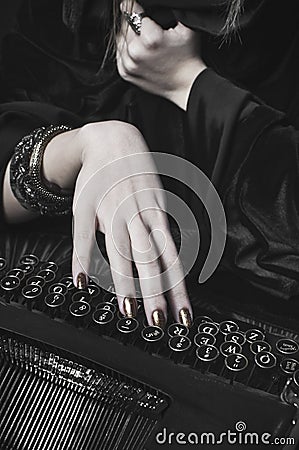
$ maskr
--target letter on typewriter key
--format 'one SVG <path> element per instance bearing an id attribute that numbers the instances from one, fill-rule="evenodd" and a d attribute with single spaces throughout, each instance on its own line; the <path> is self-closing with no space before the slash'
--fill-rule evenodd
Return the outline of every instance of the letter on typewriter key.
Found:
<path id="1" fill-rule="evenodd" d="M 23 255 L 19 260 L 19 264 L 24 265 L 28 265 L 37 266 L 39 262 L 39 258 L 35 255 L 31 254 L 25 254 L 27 255 Z"/>
<path id="2" fill-rule="evenodd" d="M 168 334 L 170 337 L 179 336 L 187 336 L 189 332 L 189 330 L 185 325 L 178 323 L 174 323 L 169 326 L 167 330 Z"/>
<path id="3" fill-rule="evenodd" d="M 220 351 L 225 357 L 230 355 L 231 354 L 237 354 L 241 353 L 242 349 L 242 347 L 238 344 L 231 341 L 226 341 L 222 343 L 220 347 Z"/>
<path id="4" fill-rule="evenodd" d="M 65 295 L 67 294 L 67 288 L 64 284 L 60 283 L 58 283 L 51 285 L 48 289 L 48 293 L 53 293 Z"/>
<path id="5" fill-rule="evenodd" d="M 299 363 L 297 360 L 289 358 L 284 358 L 280 363 L 280 367 L 283 373 L 286 374 L 290 375 L 297 371 L 299 368 Z"/>
<path id="6" fill-rule="evenodd" d="M 270 352 L 271 352 L 271 346 L 268 342 L 264 341 L 256 341 L 250 344 L 250 349 L 253 354 L 257 354 L 263 352 L 263 351 Z"/>
<path id="7" fill-rule="evenodd" d="M 235 322 L 231 321 L 224 321 L 220 323 L 219 328 L 220 332 L 225 335 L 227 335 L 233 332 L 237 332 L 239 330 L 239 326 Z"/>
<path id="8" fill-rule="evenodd" d="M 265 369 L 271 369 L 276 366 L 277 360 L 276 356 L 271 353 L 267 351 L 263 351 L 255 355 L 255 362 L 260 368 Z"/>
<path id="9" fill-rule="evenodd" d="M 245 335 L 240 332 L 232 332 L 234 333 L 229 333 L 229 334 L 225 336 L 225 341 L 231 341 L 237 343 L 242 346 L 246 341 Z"/>
<path id="10" fill-rule="evenodd" d="M 299 346 L 297 342 L 291 339 L 280 339 L 280 340 L 276 342 L 276 348 L 279 353 L 288 355 L 296 353 L 299 351 Z"/>
<path id="11" fill-rule="evenodd" d="M 4 258 L 0 258 L 0 272 L 4 270 L 6 268 L 7 264 L 5 259 Z"/>
<path id="12" fill-rule="evenodd" d="M 90 296 L 90 297 L 94 298 L 98 296 L 100 293 L 100 288 L 95 284 L 89 284 L 86 289 L 88 292 Z"/>
<path id="13" fill-rule="evenodd" d="M 130 318 L 124 317 L 117 322 L 117 329 L 122 333 L 129 334 L 127 333 L 132 333 L 137 330 L 139 326 L 139 322 L 134 318 Z"/>
<path id="14" fill-rule="evenodd" d="M 245 334 L 247 342 L 251 344 L 252 343 L 256 341 L 263 341 L 265 338 L 265 336 L 263 332 L 257 329 L 249 329 L 251 330 L 247 330 Z"/>
<path id="15" fill-rule="evenodd" d="M 219 327 L 216 323 L 212 322 L 208 322 L 210 323 L 203 323 L 198 326 L 198 332 L 201 333 L 208 333 L 214 335 L 216 335 L 219 331 Z"/>
<path id="16" fill-rule="evenodd" d="M 204 345 L 206 345 L 213 346 L 216 342 L 216 338 L 214 335 L 207 333 L 198 333 L 194 338 L 194 342 L 196 345 L 196 346 L 200 347 Z"/>

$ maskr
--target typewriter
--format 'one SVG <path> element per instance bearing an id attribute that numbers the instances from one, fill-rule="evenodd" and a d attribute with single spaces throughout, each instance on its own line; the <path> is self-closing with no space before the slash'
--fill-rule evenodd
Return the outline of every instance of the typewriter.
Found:
<path id="1" fill-rule="evenodd" d="M 227 300 L 221 291 L 221 281 L 213 292 L 209 286 L 201 288 L 193 283 L 188 284 L 196 318 L 191 330 L 170 320 L 165 330 L 147 325 L 141 300 L 137 319 L 122 317 L 118 311 L 116 299 L 112 292 L 103 290 L 92 281 L 84 291 L 76 290 L 70 274 L 71 244 L 70 238 L 59 235 L 30 234 L 25 237 L 11 232 L 0 239 L 0 448 L 4 450 L 121 450 L 171 448 L 209 448 L 214 445 L 224 448 L 236 447 L 261 448 L 265 445 L 275 444 L 277 448 L 296 448 L 297 417 L 299 386 L 299 326 L 294 313 L 284 314 L 274 300 L 264 307 L 253 293 L 249 303 L 244 299 L 252 294 L 238 289 L 234 290 L 245 297 Z"/>

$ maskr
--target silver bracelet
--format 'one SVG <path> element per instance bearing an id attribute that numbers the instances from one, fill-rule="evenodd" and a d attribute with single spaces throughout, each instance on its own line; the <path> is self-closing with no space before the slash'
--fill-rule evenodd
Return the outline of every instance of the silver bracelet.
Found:
<path id="1" fill-rule="evenodd" d="M 16 145 L 14 154 L 11 161 L 10 168 L 10 182 L 12 191 L 14 195 L 23 207 L 33 212 L 38 212 L 42 215 L 52 216 L 70 214 L 72 209 L 72 203 L 73 197 L 69 192 L 65 192 L 60 189 L 56 185 L 48 183 L 42 179 L 42 175 L 41 171 L 44 152 L 46 147 L 50 140 L 59 134 L 67 131 L 71 129 L 70 127 L 63 125 L 58 126 L 42 127 L 35 130 L 30 134 L 26 136 Z"/>

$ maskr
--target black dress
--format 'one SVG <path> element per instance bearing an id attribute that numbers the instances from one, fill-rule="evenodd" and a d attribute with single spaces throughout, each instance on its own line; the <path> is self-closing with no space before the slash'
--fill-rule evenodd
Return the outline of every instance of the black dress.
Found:
<path id="1" fill-rule="evenodd" d="M 189 100 L 187 114 L 166 100 L 145 93 L 120 80 L 112 62 L 103 75 L 98 71 L 104 50 L 102 44 L 104 37 L 97 19 L 98 1 L 90 0 L 77 32 L 73 34 L 62 21 L 62 5 L 60 1 L 40 0 L 24 0 L 12 31 L 5 36 L 2 43 L 0 126 L 0 162 L 3 173 L 15 145 L 22 136 L 39 126 L 51 124 L 68 124 L 74 127 L 93 121 L 119 119 L 133 123 L 140 129 L 152 151 L 164 151 L 182 156 L 197 164 L 213 181 L 224 203 L 228 224 L 228 239 L 221 267 L 256 285 L 287 300 L 299 294 L 299 167 L 298 163 L 299 93 L 298 81 L 299 77 L 299 3 L 295 0 L 289 0 L 287 7 L 277 0 L 264 0 L 253 21 L 244 25 L 237 36 L 224 43 L 208 32 L 203 32 L 203 57 L 209 68 L 199 75 L 193 86 Z"/>

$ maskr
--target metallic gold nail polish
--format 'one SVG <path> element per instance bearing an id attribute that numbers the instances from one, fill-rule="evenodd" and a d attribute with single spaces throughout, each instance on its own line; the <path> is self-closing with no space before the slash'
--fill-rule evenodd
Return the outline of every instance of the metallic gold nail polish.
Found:
<path id="1" fill-rule="evenodd" d="M 166 322 L 165 317 L 163 311 L 159 310 L 155 310 L 154 312 L 153 310 L 152 317 L 153 325 L 161 328 L 164 329 L 166 325 Z"/>
<path id="2" fill-rule="evenodd" d="M 84 273 L 79 273 L 77 277 L 77 288 L 80 289 L 86 289 L 87 285 L 87 282 L 86 277 Z"/>
<path id="3" fill-rule="evenodd" d="M 138 311 L 137 303 L 136 299 L 132 297 L 125 297 L 124 299 L 123 306 L 125 314 L 128 318 L 132 318 L 137 316 L 137 309 Z"/>
<path id="4" fill-rule="evenodd" d="M 192 320 L 191 315 L 188 309 L 186 308 L 184 308 L 180 310 L 179 314 L 180 322 L 185 326 L 188 328 L 191 328 L 192 324 Z"/>

